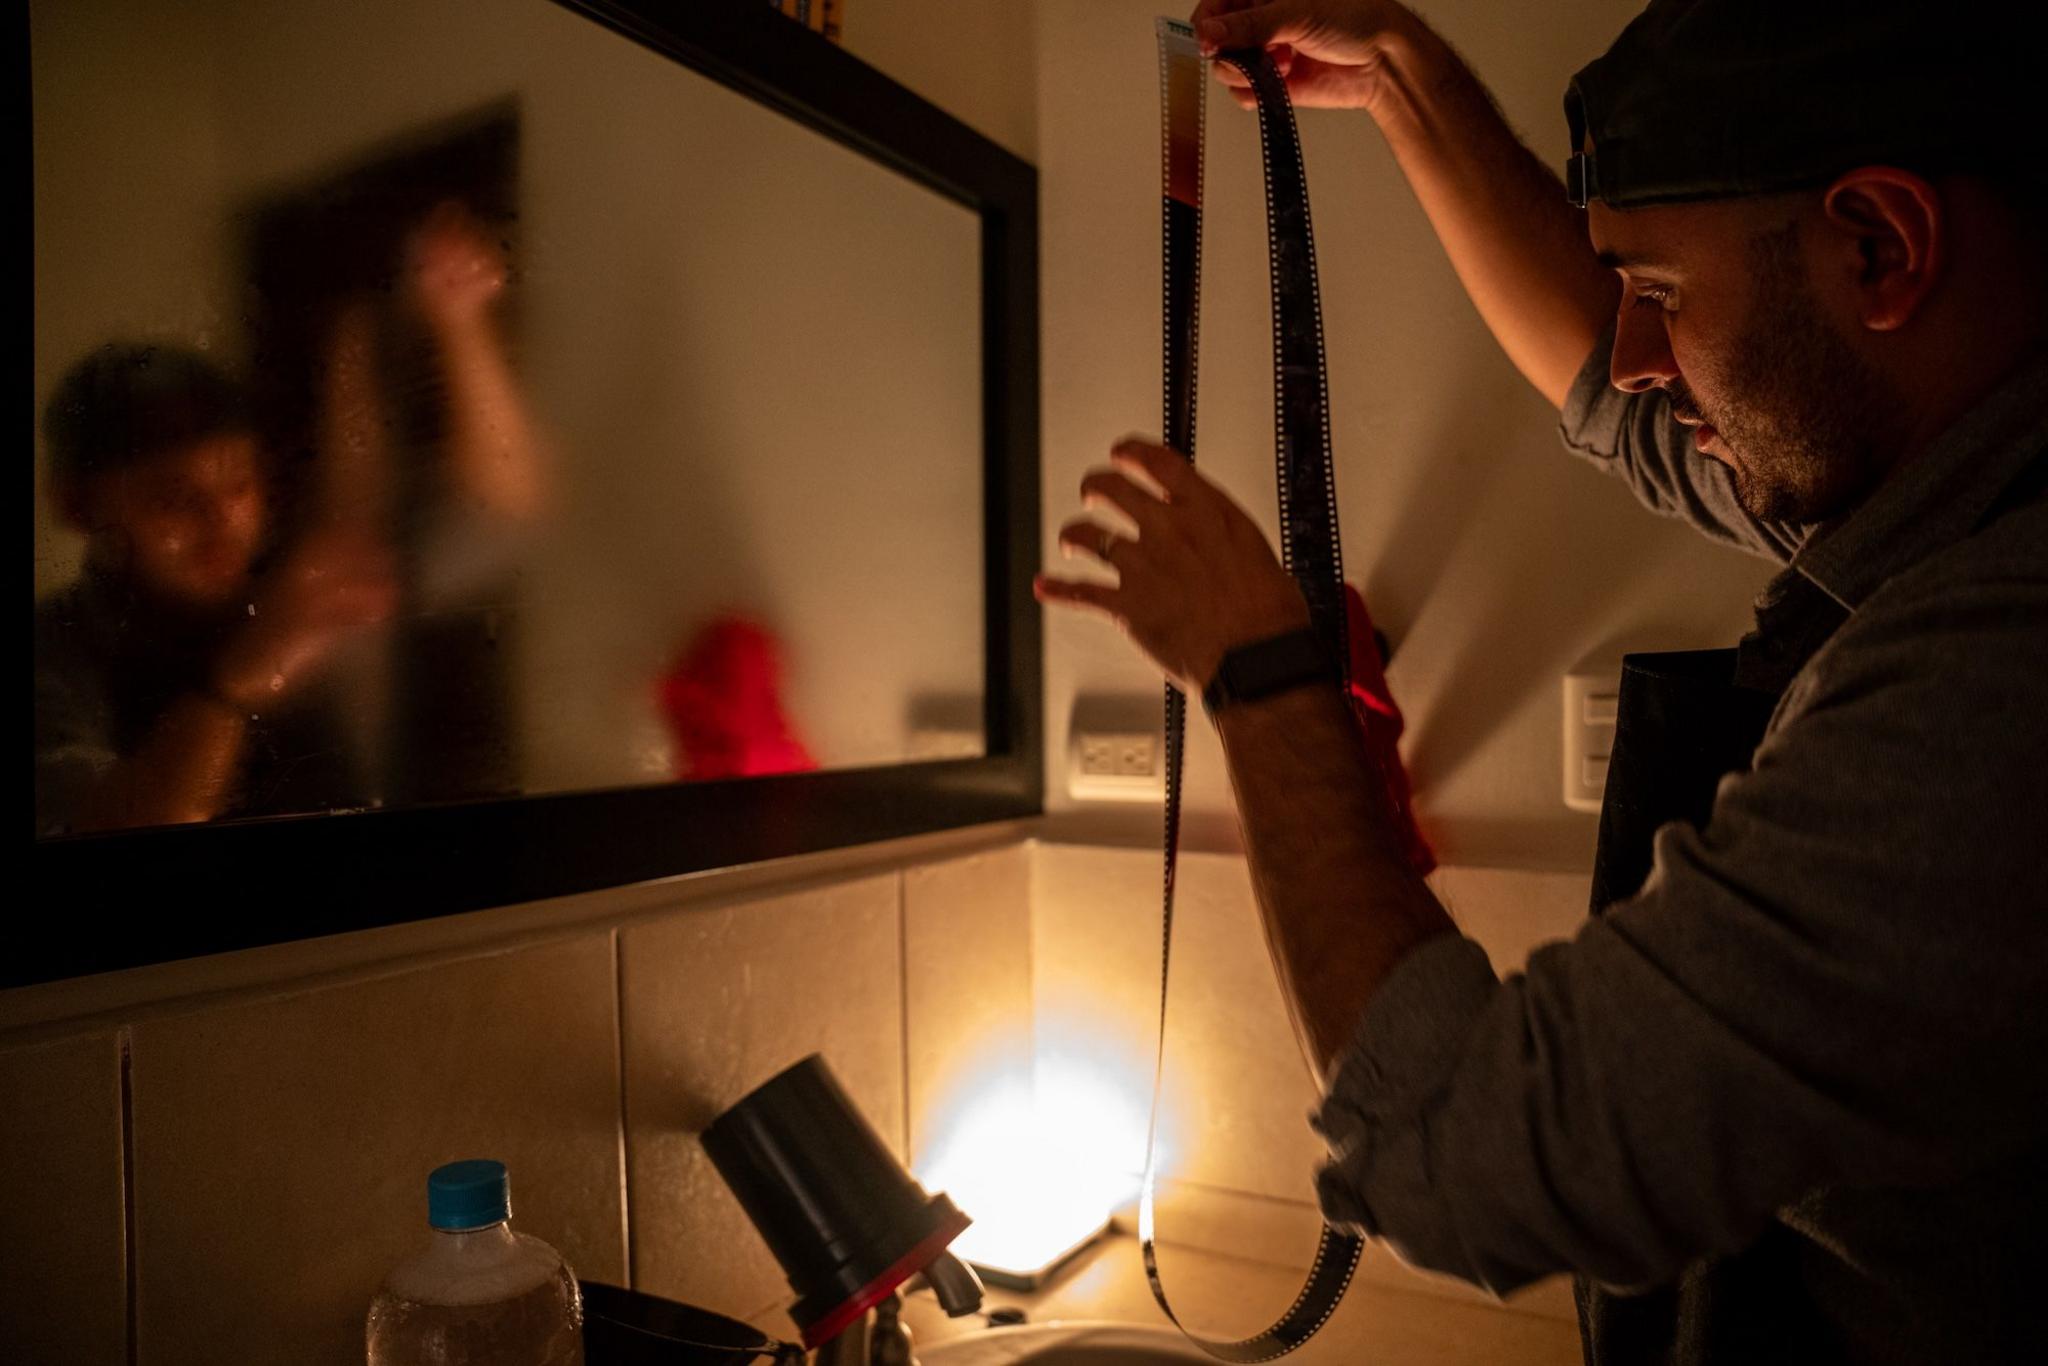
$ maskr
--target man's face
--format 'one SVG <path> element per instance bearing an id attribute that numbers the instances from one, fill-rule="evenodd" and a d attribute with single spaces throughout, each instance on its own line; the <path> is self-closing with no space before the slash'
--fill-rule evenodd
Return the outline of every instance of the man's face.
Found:
<path id="1" fill-rule="evenodd" d="M 1869 492 L 1884 472 L 1883 437 L 1891 409 L 1878 376 L 1853 348 L 1847 311 L 1811 280 L 1801 246 L 1801 200 L 1782 196 L 1770 201 L 1661 206 L 1620 212 L 1595 203 L 1588 212 L 1594 246 L 1623 279 L 1610 380 L 1623 391 L 1667 390 L 1673 415 L 1692 430 L 1697 448 L 1731 468 L 1737 498 L 1754 517 L 1783 522 L 1816 523 L 1847 510 Z"/>
<path id="2" fill-rule="evenodd" d="M 111 540 L 140 585 L 163 600 L 197 608 L 217 607 L 244 590 L 267 523 L 260 455 L 253 435 L 219 434 L 137 461 L 125 468 L 93 477 L 86 495 L 85 517 L 94 540 Z"/>

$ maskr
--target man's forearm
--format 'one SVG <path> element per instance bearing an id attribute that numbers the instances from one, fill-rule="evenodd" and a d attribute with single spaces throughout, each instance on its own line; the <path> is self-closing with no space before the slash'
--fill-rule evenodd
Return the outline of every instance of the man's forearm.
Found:
<path id="1" fill-rule="evenodd" d="M 516 521 L 527 521 L 540 511 L 543 475 L 539 439 L 503 344 L 489 316 L 477 314 L 442 326 L 436 330 L 448 389 L 449 445 L 454 481 L 462 493 L 479 504 Z"/>
<path id="2" fill-rule="evenodd" d="M 1347 702 L 1337 689 L 1308 688 L 1224 709 L 1218 717 L 1268 944 L 1302 1047 L 1319 1082 L 1325 1084 L 1380 982 L 1413 947 L 1454 927 L 1441 905 L 1408 863 L 1383 778 L 1366 749 Z"/>
<path id="3" fill-rule="evenodd" d="M 1387 35 L 1382 79 L 1369 107 L 1469 295 L 1514 365 L 1559 408 L 1616 306 L 1619 285 L 1595 258 L 1581 211 L 1569 205 L 1558 177 L 1522 144 L 1480 82 L 1447 43 L 1418 20 Z"/>

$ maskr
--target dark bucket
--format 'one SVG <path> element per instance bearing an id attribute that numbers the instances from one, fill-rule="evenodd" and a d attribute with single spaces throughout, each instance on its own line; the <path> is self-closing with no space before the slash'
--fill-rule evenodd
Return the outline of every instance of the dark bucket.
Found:
<path id="1" fill-rule="evenodd" d="M 770 1338 L 753 1327 L 717 1313 L 667 1299 L 606 1284 L 585 1281 L 580 1283 L 583 1298 L 585 1366 L 738 1366 L 754 1360 L 778 1366 L 799 1366 L 806 1359 L 802 1347 Z"/>
<path id="2" fill-rule="evenodd" d="M 813 1053 L 769 1080 L 713 1120 L 701 1135 L 702 1147 L 785 1272 L 796 1299 L 790 1310 L 808 1348 L 817 1348 L 939 1256 L 970 1221 L 944 1194 L 930 1195 L 913 1178 L 833 1076 L 821 1056 Z"/>

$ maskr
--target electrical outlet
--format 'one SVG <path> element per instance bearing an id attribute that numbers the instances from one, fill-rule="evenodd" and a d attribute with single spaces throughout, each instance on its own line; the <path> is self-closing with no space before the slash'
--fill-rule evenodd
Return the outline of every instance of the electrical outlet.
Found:
<path id="1" fill-rule="evenodd" d="M 1157 755 L 1158 747 L 1155 737 L 1150 734 L 1117 736 L 1115 742 L 1115 771 L 1119 776 L 1149 778 L 1157 774 Z"/>
<path id="2" fill-rule="evenodd" d="M 1163 797 L 1163 725 L 1159 700 L 1151 697 L 1100 696 L 1077 699 L 1069 733 L 1068 788 L 1073 798 L 1084 801 L 1157 801 Z"/>

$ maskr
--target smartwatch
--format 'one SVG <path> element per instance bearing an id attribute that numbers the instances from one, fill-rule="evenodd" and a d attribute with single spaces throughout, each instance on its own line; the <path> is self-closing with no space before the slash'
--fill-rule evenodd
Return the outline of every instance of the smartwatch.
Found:
<path id="1" fill-rule="evenodd" d="M 1257 700 L 1312 684 L 1336 684 L 1339 671 L 1315 630 L 1306 627 L 1250 643 L 1226 652 L 1202 694 L 1204 708 L 1212 714 L 1234 704 Z"/>

